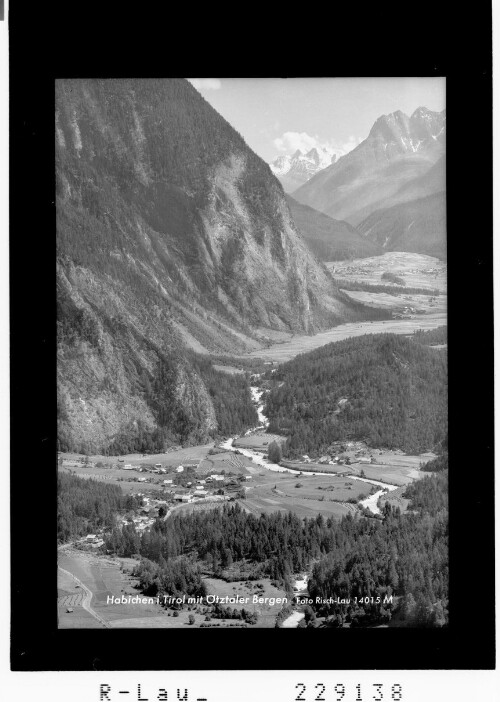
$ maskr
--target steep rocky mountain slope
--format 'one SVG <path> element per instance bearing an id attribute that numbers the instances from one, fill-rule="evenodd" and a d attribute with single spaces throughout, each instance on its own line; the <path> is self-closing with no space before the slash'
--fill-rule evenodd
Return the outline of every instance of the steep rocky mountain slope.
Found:
<path id="1" fill-rule="evenodd" d="M 56 84 L 56 149 L 59 435 L 61 448 L 113 451 L 124 434 L 138 436 L 137 446 L 159 446 L 170 441 L 201 441 L 219 427 L 212 397 L 221 386 L 191 353 L 240 353 L 260 345 L 257 327 L 307 332 L 366 315 L 338 292 L 326 270 L 314 259 L 293 223 L 281 186 L 265 163 L 250 150 L 237 132 L 185 80 L 62 80 Z"/>
<path id="2" fill-rule="evenodd" d="M 373 212 L 368 218 L 358 225 L 358 230 L 368 239 L 380 245 L 384 251 L 405 251 L 425 254 L 443 259 L 446 258 L 446 196 L 443 191 L 430 196 L 414 200 Z"/>
<path id="3" fill-rule="evenodd" d="M 392 206 L 419 197 L 436 193 L 445 189 L 444 159 L 434 170 L 433 168 L 445 153 L 446 123 L 446 112 L 433 112 L 421 106 L 409 117 L 400 111 L 380 117 L 373 126 L 368 137 L 352 151 L 327 168 L 317 174 L 292 194 L 295 199 L 325 213 L 334 218 L 345 220 L 356 226 L 376 209 Z M 429 181 L 425 184 L 426 175 L 432 175 Z M 423 187 L 427 192 L 414 193 Z"/>
<path id="4" fill-rule="evenodd" d="M 314 175 L 323 169 L 335 162 L 341 153 L 335 153 L 333 150 L 319 147 L 315 147 L 305 153 L 298 149 L 293 155 L 286 155 L 276 158 L 270 165 L 271 170 L 281 183 L 285 192 L 291 193 L 307 181 Z"/>
<path id="5" fill-rule="evenodd" d="M 288 195 L 286 199 L 296 225 L 310 249 L 318 259 L 325 261 L 335 261 L 353 258 L 361 258 L 379 255 L 384 251 L 376 241 L 363 237 L 356 228 L 344 221 L 334 219 L 308 206 L 301 204 Z"/>

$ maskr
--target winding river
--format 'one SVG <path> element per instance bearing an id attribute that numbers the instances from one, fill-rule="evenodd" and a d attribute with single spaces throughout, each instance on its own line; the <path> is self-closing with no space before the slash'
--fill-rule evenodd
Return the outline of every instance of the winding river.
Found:
<path id="1" fill-rule="evenodd" d="M 270 471 L 293 474 L 297 475 L 301 474 L 324 476 L 324 473 L 309 471 L 303 467 L 300 471 L 284 467 L 278 464 L 272 463 L 265 460 L 262 454 L 254 450 L 242 448 L 234 448 L 233 441 L 240 437 L 234 436 L 221 443 L 221 447 L 230 451 L 236 451 L 249 458 L 256 464 Z M 385 492 L 397 489 L 399 486 L 353 475 L 349 475 L 349 479 L 356 480 L 372 484 L 381 488 L 375 493 L 360 501 L 360 504 L 370 509 L 375 514 L 380 514 L 381 512 L 377 504 L 378 500 Z M 250 387 L 253 400 L 256 405 L 259 423 L 251 432 L 261 429 L 266 429 L 269 423 L 268 419 L 263 412 L 263 404 L 261 400 L 263 391 L 254 385 Z"/>
<path id="2" fill-rule="evenodd" d="M 261 453 L 254 450 L 234 447 L 233 441 L 240 437 L 236 436 L 229 438 L 219 445 L 229 451 L 237 452 L 249 458 L 257 465 L 274 472 L 284 472 L 297 475 L 307 473 L 307 475 L 326 475 L 322 473 L 308 471 L 302 467 L 301 471 L 288 468 L 266 461 Z M 375 493 L 360 501 L 361 505 L 370 509 L 373 514 L 381 514 L 377 503 L 380 497 L 387 492 L 398 488 L 399 486 L 393 485 L 370 479 L 349 475 L 349 480 L 356 480 L 372 484 L 381 488 Z M 247 434 L 257 430 L 267 428 L 269 422 L 263 411 L 262 390 L 255 386 L 251 386 L 251 394 L 257 410 L 259 424 Z M 281 628 L 296 628 L 305 615 L 301 612 L 295 610 L 282 624 Z M 307 590 L 307 576 L 295 581 L 294 585 L 299 592 Z"/>

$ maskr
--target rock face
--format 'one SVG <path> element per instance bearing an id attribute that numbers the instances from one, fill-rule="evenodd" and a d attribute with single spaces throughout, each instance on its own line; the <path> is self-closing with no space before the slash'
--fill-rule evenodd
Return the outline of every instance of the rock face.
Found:
<path id="1" fill-rule="evenodd" d="M 274 160 L 270 165 L 271 170 L 281 183 L 285 192 L 290 193 L 306 182 L 313 176 L 321 170 L 329 166 L 336 161 L 341 152 L 337 153 L 330 149 L 316 147 L 305 153 L 299 150 L 292 155 L 281 156 Z"/>
<path id="2" fill-rule="evenodd" d="M 418 196 L 430 195 L 445 190 L 444 168 L 436 168 L 432 173 L 429 182 L 425 185 L 425 178 L 445 153 L 446 123 L 446 112 L 433 112 L 421 106 L 409 117 L 400 111 L 380 117 L 373 126 L 368 137 L 352 151 L 342 157 L 335 163 L 317 174 L 292 194 L 300 202 L 315 208 L 334 218 L 345 220 L 356 226 L 375 210 L 390 207 L 415 198 L 413 190 L 420 187 L 428 190 Z"/>
<path id="3" fill-rule="evenodd" d="M 268 167 L 186 80 L 76 80 L 56 82 L 56 134 L 59 357 L 58 361 L 60 438 L 64 447 L 98 450 L 108 447 L 125 431 L 162 433 L 173 440 L 201 441 L 217 428 L 214 410 L 206 385 L 189 353 L 239 353 L 260 346 L 259 328 L 311 331 L 362 316 L 336 289 L 326 270 L 314 259 L 294 225 L 282 189 Z"/>

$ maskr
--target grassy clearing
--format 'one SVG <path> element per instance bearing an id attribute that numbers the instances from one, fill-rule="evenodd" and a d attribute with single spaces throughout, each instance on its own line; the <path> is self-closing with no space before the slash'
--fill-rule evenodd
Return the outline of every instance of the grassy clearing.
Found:
<path id="1" fill-rule="evenodd" d="M 268 579 L 262 579 L 254 581 L 238 581 L 227 583 L 225 581 L 213 578 L 204 578 L 205 582 L 207 586 L 208 594 L 223 597 L 235 597 L 248 598 L 248 603 L 242 604 L 228 605 L 239 609 L 244 608 L 252 612 L 257 611 L 259 618 L 257 624 L 249 628 L 272 628 L 275 624 L 275 620 L 283 605 L 276 603 L 272 605 L 268 603 L 253 603 L 252 600 L 254 595 L 265 598 L 286 598 L 286 592 L 273 586 Z M 264 585 L 263 591 L 256 586 Z M 224 621 L 222 620 L 212 620 L 212 624 L 216 621 Z"/>
<path id="2" fill-rule="evenodd" d="M 276 434 L 261 432 L 257 432 L 239 438 L 233 442 L 233 446 L 252 450 L 267 452 L 269 444 L 273 441 L 278 441 L 276 442 L 281 443 L 287 438 Z"/>
<path id="3" fill-rule="evenodd" d="M 331 516 L 336 519 L 340 519 L 349 513 L 353 514 L 358 511 L 355 505 L 347 504 L 324 500 L 325 501 L 278 496 L 268 497 L 250 494 L 246 498 L 238 503 L 248 512 L 258 515 L 264 513 L 268 514 L 279 511 L 285 513 L 292 512 L 300 518 L 314 518 L 320 513 L 326 518 Z"/>
<path id="4" fill-rule="evenodd" d="M 405 252 L 389 252 L 380 256 L 339 262 L 327 262 L 326 265 L 335 277 L 354 281 L 358 280 L 372 284 L 387 284 L 382 279 L 383 273 L 389 271 L 403 277 L 407 286 L 416 288 L 437 289 L 445 293 L 447 282 L 447 268 L 446 263 L 434 257 L 420 254 Z"/>
<path id="5" fill-rule="evenodd" d="M 295 476 L 291 478 L 285 478 L 278 481 L 270 482 L 265 486 L 259 485 L 252 491 L 251 496 L 259 495 L 279 500 L 281 497 L 307 499 L 318 501 L 323 497 L 327 501 L 333 500 L 344 502 L 350 499 L 360 500 L 369 495 L 372 487 L 370 484 L 345 478 L 327 477 L 314 477 Z"/>
<path id="6" fill-rule="evenodd" d="M 395 490 L 387 493 L 380 498 L 379 503 L 379 507 L 382 508 L 387 501 L 392 507 L 399 507 L 402 513 L 407 511 L 410 501 L 402 496 L 406 490 L 406 486 L 403 486 Z"/>
<path id="7" fill-rule="evenodd" d="M 213 455 L 208 455 L 200 464 L 198 474 L 205 474 L 220 473 L 224 469 L 226 473 L 245 474 L 255 472 L 255 465 L 252 460 L 244 456 L 236 454 L 230 450 L 222 453 Z"/>
<path id="8" fill-rule="evenodd" d="M 299 354 L 308 352 L 330 343 L 366 334 L 390 333 L 407 335 L 412 334 L 416 329 L 429 330 L 447 324 L 447 315 L 443 312 L 415 316 L 411 319 L 397 319 L 367 322 L 356 322 L 343 324 L 313 336 L 296 336 L 286 343 L 272 345 L 268 348 L 253 352 L 248 355 L 280 363 L 289 361 Z"/>
<path id="9" fill-rule="evenodd" d="M 126 627 L 133 620 L 138 618 L 142 620 L 155 619 L 154 623 L 150 621 L 150 626 L 162 626 L 161 622 L 165 616 L 163 609 L 157 604 L 107 604 L 107 599 L 109 595 L 120 597 L 124 595 L 139 596 L 139 591 L 134 587 L 136 580 L 120 567 L 120 559 L 100 556 L 71 549 L 66 549 L 59 553 L 58 564 L 63 568 L 77 577 L 93 594 L 91 605 L 92 609 L 113 627 Z M 79 628 L 80 618 L 67 614 L 59 620 L 59 628 Z M 101 624 L 83 609 L 82 620 L 89 620 L 85 626 L 91 627 L 90 618 L 93 623 L 91 628 L 102 628 Z M 58 587 L 63 590 L 67 590 L 70 580 L 58 569 Z M 80 592 L 73 581 L 71 588 L 73 592 Z"/>
<path id="10" fill-rule="evenodd" d="M 227 373 L 232 375 L 237 374 L 244 374 L 245 370 L 232 366 L 225 366 L 223 365 L 213 364 L 213 368 L 218 371 Z"/>
<path id="11" fill-rule="evenodd" d="M 422 310 L 426 313 L 442 314 L 446 314 L 447 308 L 447 295 L 441 295 L 434 301 L 427 295 L 415 295 L 411 294 L 394 296 L 386 293 L 377 293 L 361 291 L 355 291 L 345 290 L 344 292 L 352 299 L 369 306 L 387 310 L 400 311 L 405 307 L 413 307 L 417 309 Z"/>

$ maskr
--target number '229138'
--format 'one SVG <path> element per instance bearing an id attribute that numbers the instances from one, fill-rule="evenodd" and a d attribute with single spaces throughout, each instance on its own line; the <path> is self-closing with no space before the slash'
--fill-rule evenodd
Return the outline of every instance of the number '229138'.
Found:
<path id="1" fill-rule="evenodd" d="M 310 685 L 308 692 L 306 684 L 299 683 L 294 686 L 298 693 L 293 702 L 341 702 L 345 699 L 345 702 L 381 702 L 385 700 L 388 702 L 401 702 L 403 699 L 403 694 L 402 685 L 395 683 L 389 686 L 374 682 L 371 686 L 366 684 L 357 684 L 349 691 L 345 684 L 339 683 L 333 686 L 327 686 L 322 683 L 317 683 L 311 691 Z"/>

